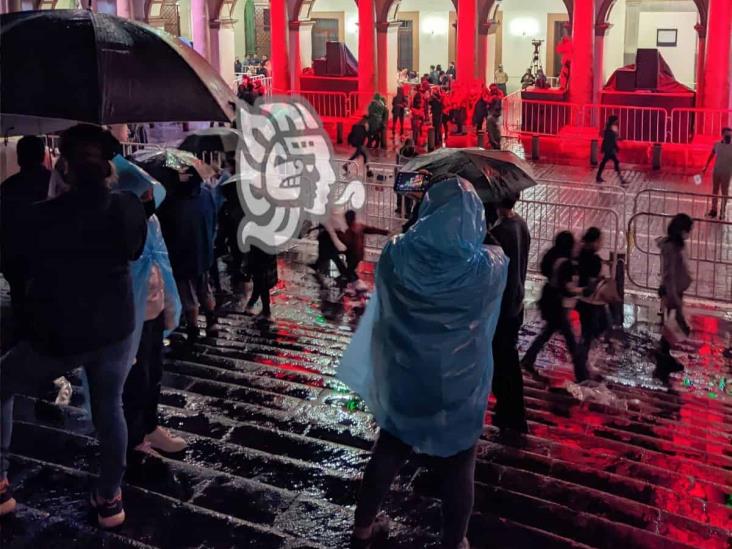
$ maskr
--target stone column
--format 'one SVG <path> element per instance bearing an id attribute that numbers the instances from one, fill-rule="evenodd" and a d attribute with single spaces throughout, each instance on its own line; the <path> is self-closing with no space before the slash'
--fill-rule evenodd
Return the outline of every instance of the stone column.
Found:
<path id="1" fill-rule="evenodd" d="M 477 77 L 480 82 L 493 83 L 495 68 L 491 60 L 494 55 L 495 40 L 491 38 L 495 37 L 496 28 L 495 21 L 491 20 L 480 24 L 478 28 L 477 53 Z"/>
<path id="2" fill-rule="evenodd" d="M 289 46 L 288 43 L 288 36 L 289 30 L 288 25 L 287 4 L 286 0 L 271 0 L 270 7 L 270 28 L 271 50 L 271 59 L 273 83 L 273 90 L 277 93 L 284 93 L 289 91 L 291 82 L 288 55 Z"/>
<path id="3" fill-rule="evenodd" d="M 601 95 L 604 84 L 604 49 L 607 32 L 612 26 L 611 24 L 604 22 L 599 23 L 595 26 L 594 47 L 594 58 L 595 62 L 594 67 L 593 98 L 593 104 L 600 104 Z"/>
<path id="4" fill-rule="evenodd" d="M 391 22 L 379 22 L 377 25 L 377 49 L 378 91 L 383 95 L 396 93 L 397 83 L 397 73 L 398 33 L 399 23 L 395 21 Z"/>
<path id="5" fill-rule="evenodd" d="M 312 67 L 312 31 L 316 21 L 310 20 L 299 21 L 300 58 L 300 66 L 303 68 Z"/>
<path id="6" fill-rule="evenodd" d="M 191 0 L 191 24 L 193 47 L 203 58 L 210 59 L 209 53 L 208 34 L 208 12 L 206 0 Z"/>
<path id="7" fill-rule="evenodd" d="M 477 8 L 477 0 L 458 0 L 457 7 L 457 49 L 456 70 L 458 79 L 468 83 L 475 79 L 476 53 Z"/>
<path id="8" fill-rule="evenodd" d="M 728 109 L 730 102 L 730 38 L 732 31 L 732 2 L 728 0 L 709 0 L 709 6 L 703 77 L 703 107 L 709 109 Z"/>
<path id="9" fill-rule="evenodd" d="M 569 85 L 569 101 L 580 105 L 593 103 L 593 60 L 594 46 L 593 42 L 595 9 L 593 0 L 575 0 L 572 27 L 572 35 L 573 55 L 570 68 Z"/>
<path id="10" fill-rule="evenodd" d="M 229 18 L 210 21 L 209 26 L 211 61 L 212 66 L 217 69 L 226 83 L 233 86 L 235 78 L 234 64 L 236 55 L 235 48 L 235 40 L 234 25 L 237 21 Z"/>
<path id="11" fill-rule="evenodd" d="M 376 58 L 375 37 L 376 33 L 375 4 L 374 0 L 359 0 L 358 7 L 359 22 L 358 51 L 359 92 L 361 95 L 362 99 L 373 94 L 376 87 Z"/>
<path id="12" fill-rule="evenodd" d="M 699 23 L 694 26 L 698 36 L 697 47 L 697 54 L 695 71 L 696 95 L 695 103 L 697 107 L 702 107 L 702 102 L 704 86 L 704 73 L 706 37 L 706 27 Z"/>
<path id="13" fill-rule="evenodd" d="M 623 65 L 634 64 L 638 47 L 639 30 L 640 14 L 641 0 L 626 0 L 625 32 Z"/>

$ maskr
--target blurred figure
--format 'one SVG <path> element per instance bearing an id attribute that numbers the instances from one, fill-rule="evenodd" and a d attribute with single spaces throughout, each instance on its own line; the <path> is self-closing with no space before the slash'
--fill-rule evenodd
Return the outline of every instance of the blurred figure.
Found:
<path id="1" fill-rule="evenodd" d="M 493 392 L 496 398 L 494 425 L 500 428 L 503 433 L 506 429 L 521 433 L 528 433 L 525 410 L 521 367 L 519 362 L 518 345 L 519 331 L 524 321 L 524 295 L 528 264 L 528 258 L 531 239 L 527 224 L 513 209 L 519 197 L 515 195 L 502 200 L 498 207 L 499 222 L 491 229 L 490 234 L 499 244 L 509 260 L 507 280 L 493 342 L 494 367 Z"/>
<path id="2" fill-rule="evenodd" d="M 501 150 L 501 140 L 502 138 L 499 120 L 500 113 L 494 108 L 489 109 L 486 121 L 486 126 L 488 141 L 491 148 L 495 150 Z"/>
<path id="3" fill-rule="evenodd" d="M 364 147 L 368 137 L 369 132 L 367 128 L 368 117 L 364 116 L 357 123 L 353 125 L 348 136 L 348 143 L 355 149 L 352 155 L 348 159 L 350 162 L 356 160 L 359 156 L 363 158 L 364 166 L 368 171 L 368 157 Z M 347 172 L 347 165 L 344 164 L 343 170 Z"/>
<path id="4" fill-rule="evenodd" d="M 505 96 L 507 93 L 507 85 L 509 78 L 508 74 L 504 70 L 502 64 L 499 64 L 497 69 L 494 75 L 494 81 L 498 87 L 502 92 Z"/>
<path id="5" fill-rule="evenodd" d="M 593 342 L 603 334 L 608 327 L 607 313 L 605 304 L 594 302 L 592 296 L 601 280 L 602 260 L 598 254 L 602 247 L 602 233 L 598 227 L 589 227 L 582 238 L 582 247 L 577 257 L 578 279 L 578 285 L 582 290 L 582 294 L 577 303 L 577 310 L 580 318 L 582 342 L 582 351 L 586 359 L 589 354 Z"/>
<path id="6" fill-rule="evenodd" d="M 404 90 L 401 86 L 397 88 L 397 93 L 392 102 L 392 139 L 395 139 L 397 121 L 399 122 L 400 130 L 400 137 L 402 137 L 404 133 L 404 122 L 405 114 L 408 103 L 408 98 L 404 95 Z"/>
<path id="7" fill-rule="evenodd" d="M 384 100 L 379 93 L 375 93 L 373 98 L 368 107 L 368 128 L 369 132 L 368 143 L 368 148 L 376 148 L 384 146 L 383 139 L 386 120 L 388 115 Z"/>
<path id="8" fill-rule="evenodd" d="M 377 513 L 402 465 L 415 453 L 422 454 L 437 471 L 440 480 L 443 519 L 442 548 L 461 549 L 469 547 L 466 536 L 474 498 L 476 445 L 482 433 L 486 403 L 490 390 L 493 366 L 491 346 L 507 272 L 507 257 L 498 247 L 483 247 L 486 230 L 482 205 L 471 184 L 453 177 L 433 185 L 426 194 L 417 223 L 407 233 L 391 240 L 382 252 L 376 272 L 376 288 L 355 335 L 341 361 L 337 376 L 361 396 L 381 428 L 363 477 L 355 515 L 351 548 L 369 548 L 388 536 L 388 517 Z"/>
<path id="9" fill-rule="evenodd" d="M 477 133 L 482 131 L 484 123 L 488 113 L 487 91 L 479 96 L 474 105 L 473 109 L 472 122 Z"/>
<path id="10" fill-rule="evenodd" d="M 520 81 L 521 83 L 522 91 L 534 85 L 535 81 L 531 68 L 529 67 L 526 71 L 522 76 Z"/>
<path id="11" fill-rule="evenodd" d="M 722 194 L 721 208 L 719 211 L 719 219 L 723 221 L 726 219 L 726 209 L 729 193 L 730 181 L 732 178 L 732 128 L 724 128 L 722 131 L 722 140 L 715 144 L 706 162 L 703 172 L 705 175 L 712 160 L 716 157 L 716 161 L 713 172 L 713 188 L 712 193 L 714 196 L 711 209 L 706 216 L 713 219 L 717 217 L 717 212 L 718 194 Z"/>
<path id="12" fill-rule="evenodd" d="M 23 243 L 17 236 L 23 231 L 31 205 L 47 199 L 51 172 L 44 165 L 46 149 L 43 139 L 35 136 L 26 136 L 19 140 L 16 149 L 19 172 L 5 180 L 0 187 L 0 269 L 9 285 L 14 329 L 13 340 L 25 334 L 25 287 L 28 281 L 27 266 L 23 260 L 23 250 L 17 247 Z"/>
<path id="13" fill-rule="evenodd" d="M 246 306 L 247 311 L 251 311 L 259 300 L 261 300 L 262 308 L 257 318 L 267 319 L 271 318 L 270 290 L 275 287 L 278 282 L 278 276 L 277 259 L 276 255 L 267 252 L 256 246 L 252 245 L 247 256 L 248 269 L 253 282 L 253 289 L 252 294 Z"/>
<path id="14" fill-rule="evenodd" d="M 341 259 L 339 254 L 346 252 L 347 248 L 338 237 L 338 233 L 344 233 L 347 229 L 344 215 L 342 210 L 334 209 L 330 211 L 330 215 L 318 228 L 318 255 L 316 261 L 310 265 L 315 271 L 323 275 L 328 275 L 330 271 L 330 262 L 333 261 L 341 276 L 345 276 L 346 270 L 346 266 Z"/>
<path id="15" fill-rule="evenodd" d="M 435 147 L 439 147 L 442 146 L 443 140 L 443 121 L 444 101 L 439 89 L 435 88 L 432 92 L 429 103 L 429 107 L 431 112 L 432 124 L 435 134 Z"/>
<path id="16" fill-rule="evenodd" d="M 661 253 L 661 284 L 659 291 L 664 318 L 673 310 L 679 328 L 688 336 L 691 330 L 684 316 L 683 297 L 685 292 L 691 286 L 692 280 L 686 257 L 686 241 L 689 237 L 693 227 L 693 220 L 687 214 L 676 214 L 667 227 L 667 236 L 659 241 L 659 246 Z M 670 373 L 684 371 L 683 365 L 670 354 L 672 343 L 664 332 L 661 338 L 659 348 L 656 354 L 656 368 L 652 375 L 667 383 Z"/>
<path id="17" fill-rule="evenodd" d="M 422 128 L 425 119 L 424 112 L 424 108 L 422 95 L 418 92 L 416 92 L 412 100 L 411 109 L 411 119 L 412 137 L 415 147 L 420 147 Z"/>
<path id="18" fill-rule="evenodd" d="M 346 247 L 346 278 L 349 283 L 349 290 L 357 292 L 365 290 L 365 286 L 358 284 L 359 280 L 357 270 L 360 263 L 364 259 L 365 253 L 365 235 L 372 234 L 385 235 L 389 234 L 386 230 L 363 224 L 358 221 L 356 212 L 352 210 L 348 210 L 345 214 L 345 220 L 347 225 L 347 229 L 340 239 Z"/>
<path id="19" fill-rule="evenodd" d="M 583 356 L 578 346 L 569 321 L 568 312 L 575 308 L 578 293 L 576 268 L 572 260 L 574 244 L 574 236 L 565 230 L 557 235 L 554 247 L 547 252 L 542 260 L 541 271 L 547 278 L 538 304 L 545 325 L 542 331 L 534 340 L 521 361 L 522 368 L 535 372 L 534 364 L 538 355 L 549 340 L 558 332 L 563 336 L 573 361 L 576 381 L 580 382 L 590 379 Z"/>
<path id="20" fill-rule="evenodd" d="M 619 140 L 619 129 L 618 124 L 619 120 L 617 116 L 611 115 L 608 119 L 602 134 L 602 140 L 601 149 L 603 156 L 599 166 L 595 182 L 600 183 L 604 182 L 602 174 L 608 161 L 612 161 L 616 172 L 622 185 L 626 184 L 620 170 L 620 164 L 617 155 L 619 148 L 618 142 Z"/>
<path id="21" fill-rule="evenodd" d="M 456 78 L 456 69 L 455 62 L 451 61 L 446 72 L 447 76 L 448 74 L 454 81 Z"/>
<path id="22" fill-rule="evenodd" d="M 417 152 L 413 140 L 409 137 L 398 152 L 396 158 L 396 162 L 398 166 L 402 166 L 409 162 L 413 158 L 417 156 Z M 402 195 L 402 193 L 397 193 L 397 201 L 395 213 L 402 214 L 402 217 L 409 218 L 411 213 L 414 202 L 411 198 Z M 404 211 L 402 211 L 402 205 L 404 205 Z"/>
<path id="23" fill-rule="evenodd" d="M 0 441 L 0 516 L 12 512 L 15 507 L 7 479 L 13 419 L 13 394 L 18 393 L 32 394 L 37 387 L 81 366 L 85 369 L 90 386 L 92 418 L 100 443 L 100 475 L 90 499 L 102 528 L 118 527 L 125 519 L 120 486 L 126 464 L 127 430 L 122 407 L 123 386 L 129 372 L 135 316 L 129 263 L 140 256 L 146 239 L 147 219 L 143 205 L 134 194 L 127 192 L 111 193 L 109 181 L 113 174 L 111 161 L 119 144 L 109 133 L 96 126 L 78 124 L 62 133 L 59 149 L 65 161 L 64 178 L 71 189 L 57 198 L 36 204 L 29 209 L 25 227 L 15 236 L 23 240 L 22 248 L 28 267 L 27 307 L 28 315 L 28 336 L 0 359 L 0 401 L 2 405 Z"/>
<path id="24" fill-rule="evenodd" d="M 216 222 L 216 205 L 211 189 L 203 183 L 200 175 L 192 167 L 181 173 L 165 167 L 169 171 L 172 182 L 168 189 L 168 196 L 157 213 L 168 250 L 173 272 L 183 308 L 189 342 L 193 342 L 199 337 L 198 318 L 200 310 L 206 317 L 208 330 L 214 323 L 215 300 L 210 283 L 210 269 L 214 260 L 214 241 Z"/>

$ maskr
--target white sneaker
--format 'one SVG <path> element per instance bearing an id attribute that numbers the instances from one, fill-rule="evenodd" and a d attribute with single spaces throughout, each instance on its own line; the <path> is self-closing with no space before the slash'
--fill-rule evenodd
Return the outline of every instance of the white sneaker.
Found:
<path id="1" fill-rule="evenodd" d="M 171 434 L 168 430 L 158 426 L 154 431 L 146 436 L 145 439 L 154 449 L 167 453 L 175 453 L 183 451 L 187 446 L 186 441 L 182 438 Z"/>

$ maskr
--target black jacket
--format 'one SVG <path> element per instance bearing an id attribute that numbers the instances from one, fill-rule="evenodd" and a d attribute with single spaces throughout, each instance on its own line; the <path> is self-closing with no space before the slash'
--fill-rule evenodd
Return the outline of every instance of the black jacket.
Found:
<path id="1" fill-rule="evenodd" d="M 143 249 L 147 233 L 147 220 L 142 202 L 132 193 L 113 193 L 101 189 L 91 192 L 72 191 L 52 200 L 32 205 L 25 234 L 25 249 L 29 267 L 29 280 L 27 296 L 31 344 L 38 350 L 56 356 L 67 356 L 92 351 L 122 340 L 132 332 L 134 327 L 134 314 L 129 262 L 138 258 Z"/>
<path id="2" fill-rule="evenodd" d="M 618 138 L 617 133 L 610 128 L 606 128 L 603 132 L 603 137 L 601 149 L 602 153 L 606 155 L 613 155 L 617 153 L 619 149 L 618 142 Z"/>
<path id="3" fill-rule="evenodd" d="M 368 136 L 367 130 L 364 124 L 358 123 L 353 126 L 350 133 L 348 137 L 348 142 L 351 146 L 356 147 L 360 147 L 364 145 Z"/>

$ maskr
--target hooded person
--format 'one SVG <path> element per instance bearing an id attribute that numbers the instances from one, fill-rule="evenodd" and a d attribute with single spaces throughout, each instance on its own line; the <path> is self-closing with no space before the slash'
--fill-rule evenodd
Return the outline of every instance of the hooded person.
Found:
<path id="1" fill-rule="evenodd" d="M 355 516 L 353 547 L 368 547 L 372 540 L 386 533 L 388 525 L 376 516 L 380 505 L 398 471 L 413 452 L 429 456 L 440 471 L 443 482 L 444 548 L 466 547 L 466 530 L 472 509 L 476 444 L 483 430 L 484 416 L 493 373 L 492 342 L 506 281 L 508 261 L 500 247 L 485 247 L 486 225 L 483 206 L 470 182 L 451 176 L 431 186 L 419 208 L 419 219 L 406 233 L 389 241 L 383 251 L 376 271 L 375 290 L 349 347 L 341 360 L 338 377 L 362 397 L 382 429 L 365 472 Z"/>
<path id="2" fill-rule="evenodd" d="M 165 199 L 166 192 L 163 186 L 138 167 L 118 155 L 113 160 L 118 179 L 116 190 L 133 192 L 142 200 L 148 219 L 148 231 L 142 255 L 130 265 L 135 309 L 135 327 L 130 361 L 132 365 L 124 387 L 123 398 L 124 413 L 128 428 L 128 454 L 132 451 L 154 453 L 154 449 L 169 452 L 180 452 L 187 445 L 182 438 L 174 436 L 158 425 L 158 406 L 162 376 L 163 337 L 179 326 L 181 311 L 181 303 L 159 221 L 154 213 Z"/>

